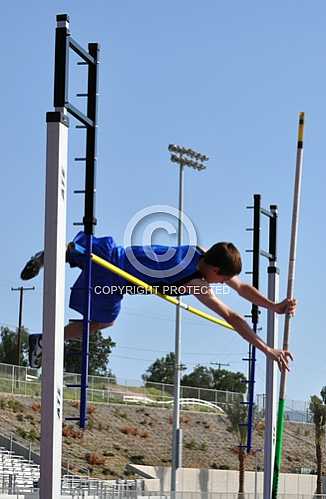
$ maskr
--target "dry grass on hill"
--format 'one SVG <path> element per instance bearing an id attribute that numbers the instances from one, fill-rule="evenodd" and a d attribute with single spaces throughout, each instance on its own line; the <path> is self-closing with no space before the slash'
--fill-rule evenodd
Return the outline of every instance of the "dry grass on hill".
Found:
<path id="1" fill-rule="evenodd" d="M 171 437 L 172 421 L 171 410 L 159 408 L 121 405 L 106 406 L 102 405 L 89 405 L 89 429 L 83 432 L 76 426 L 68 423 L 63 426 L 63 464 L 78 474 L 84 474 L 88 469 L 91 476 L 103 478 L 126 478 L 129 474 L 124 470 L 127 463 L 168 466 L 171 462 Z M 237 441 L 230 429 L 229 423 L 226 417 L 206 413 L 182 411 L 183 442 L 183 463 L 185 467 L 224 469 L 238 469 L 238 458 L 236 452 Z M 23 398 L 11 398 L 3 396 L 0 399 L 0 415 L 1 433 L 8 436 L 12 433 L 14 438 L 27 446 L 31 443 L 33 449 L 39 451 L 40 417 L 40 402 Z M 285 432 L 283 472 L 296 472 L 303 468 L 315 468 L 314 430 L 313 426 L 293 423 L 287 425 Z M 259 422 L 254 435 L 254 448 L 263 448 L 264 422 Z M 74 402 L 65 402 L 65 416 L 78 416 L 78 404 Z M 255 465 L 255 457 L 247 456 L 247 469 L 253 470 Z M 258 463 L 262 468 L 262 454 L 258 453 Z"/>

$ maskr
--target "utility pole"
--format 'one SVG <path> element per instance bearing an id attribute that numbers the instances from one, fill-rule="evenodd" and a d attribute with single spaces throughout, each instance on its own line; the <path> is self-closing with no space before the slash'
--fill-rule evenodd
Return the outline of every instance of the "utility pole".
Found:
<path id="1" fill-rule="evenodd" d="M 223 367 L 228 367 L 231 365 L 228 363 L 212 362 L 209 364 L 218 366 L 218 370 L 220 370 L 222 366 Z"/>
<path id="2" fill-rule="evenodd" d="M 12 291 L 19 291 L 20 295 L 19 300 L 19 316 L 18 321 L 17 342 L 17 365 L 20 366 L 21 350 L 21 339 L 22 325 L 23 303 L 23 299 L 24 291 L 33 290 L 35 290 L 35 287 L 25 287 L 21 286 L 17 288 L 11 288 Z"/>

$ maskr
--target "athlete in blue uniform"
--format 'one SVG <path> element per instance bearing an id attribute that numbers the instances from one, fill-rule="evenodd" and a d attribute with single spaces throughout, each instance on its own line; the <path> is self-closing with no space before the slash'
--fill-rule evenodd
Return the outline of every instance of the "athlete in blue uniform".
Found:
<path id="1" fill-rule="evenodd" d="M 238 276 L 242 266 L 240 253 L 232 243 L 224 242 L 215 244 L 207 252 L 198 247 L 186 245 L 173 247 L 157 245 L 147 246 L 133 246 L 126 248 L 117 245 L 112 237 L 93 237 L 93 253 L 121 268 L 127 272 L 153 286 L 157 286 L 164 294 L 177 296 L 191 294 L 233 326 L 240 335 L 278 363 L 280 370 L 288 369 L 288 361 L 293 358 L 289 352 L 271 348 L 253 332 L 243 317 L 224 304 L 214 293 L 209 284 L 216 283 L 226 283 L 238 292 L 240 296 L 257 305 L 282 314 L 286 313 L 295 314 L 296 300 L 286 299 L 279 303 L 273 303 L 255 288 L 241 281 Z M 92 269 L 91 298 L 91 315 L 90 332 L 112 326 L 120 313 L 122 297 L 127 293 L 137 294 L 143 291 L 137 286 L 133 286 L 123 278 L 100 266 L 93 264 Z M 72 244 L 67 247 L 66 260 L 71 266 L 81 268 L 81 273 L 71 290 L 69 307 L 83 314 L 85 291 L 85 263 L 87 256 L 77 249 L 86 246 L 86 235 L 79 231 Z M 20 275 L 23 280 L 31 279 L 38 274 L 43 265 L 43 252 L 39 252 L 28 261 Z M 41 367 L 42 335 L 30 335 L 30 367 Z M 75 321 L 65 326 L 65 339 L 81 338 L 82 334 L 82 321 Z"/>

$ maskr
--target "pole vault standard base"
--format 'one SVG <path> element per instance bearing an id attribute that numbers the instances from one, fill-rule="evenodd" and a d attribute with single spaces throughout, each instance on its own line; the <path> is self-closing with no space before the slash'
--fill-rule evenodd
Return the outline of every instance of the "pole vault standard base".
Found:
<path id="1" fill-rule="evenodd" d="M 40 499 L 59 499 L 61 495 L 62 424 L 63 402 L 63 363 L 64 341 L 64 302 L 65 278 L 66 205 L 67 154 L 68 144 L 68 119 L 63 111 L 47 113 L 46 189 L 44 263 L 43 315 L 42 362 L 42 394 L 41 417 L 41 441 L 40 450 L 41 458 Z"/>

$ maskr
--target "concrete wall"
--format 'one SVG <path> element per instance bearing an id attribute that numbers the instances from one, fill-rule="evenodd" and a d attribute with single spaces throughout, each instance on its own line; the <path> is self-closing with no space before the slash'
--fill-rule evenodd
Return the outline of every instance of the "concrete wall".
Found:
<path id="1" fill-rule="evenodd" d="M 239 471 L 227 470 L 197 469 L 184 468 L 178 471 L 178 490 L 181 491 L 227 493 L 236 493 L 238 490 Z M 304 495 L 313 495 L 316 488 L 316 475 L 281 474 L 279 489 L 279 494 Z M 148 478 L 151 477 L 155 480 L 145 480 L 145 492 L 158 491 L 165 492 L 170 490 L 170 480 L 171 468 L 133 465 L 129 467 Z M 245 493 L 254 493 L 255 476 L 255 472 L 245 472 Z M 258 493 L 263 493 L 263 472 L 257 472 L 257 489 Z"/>

